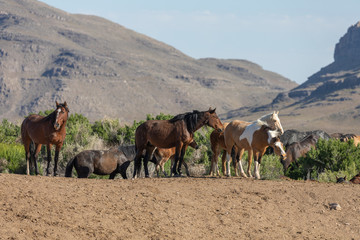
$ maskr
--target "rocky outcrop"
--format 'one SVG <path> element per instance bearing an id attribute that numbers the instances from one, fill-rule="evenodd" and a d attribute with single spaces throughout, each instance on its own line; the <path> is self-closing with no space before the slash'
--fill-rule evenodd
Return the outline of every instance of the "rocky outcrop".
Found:
<path id="1" fill-rule="evenodd" d="M 360 21 L 349 28 L 347 32 L 344 36 L 340 38 L 340 40 L 336 45 L 334 55 L 334 59 L 337 64 L 341 66 L 360 66 Z"/>

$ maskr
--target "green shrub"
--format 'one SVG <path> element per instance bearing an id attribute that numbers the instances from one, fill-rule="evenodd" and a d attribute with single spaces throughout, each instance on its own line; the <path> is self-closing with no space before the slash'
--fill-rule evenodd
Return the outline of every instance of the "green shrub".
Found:
<path id="1" fill-rule="evenodd" d="M 296 179 L 304 179 L 309 178 L 324 181 L 334 181 L 336 174 L 344 174 L 347 176 L 355 176 L 360 170 L 360 147 L 355 146 L 352 140 L 344 142 L 334 139 L 327 140 L 319 139 L 316 145 L 316 148 L 311 149 L 306 155 L 306 156 L 298 159 L 298 166 L 292 164 L 286 174 L 290 177 Z"/>
<path id="2" fill-rule="evenodd" d="M 23 145 L 19 144 L 13 144 L 15 143 L 8 144 L 4 143 L 0 143 L 0 159 L 6 159 L 7 161 L 6 169 L 11 173 L 20 173 L 24 174 L 26 173 L 26 169 L 25 152 Z"/>
<path id="3" fill-rule="evenodd" d="M 273 154 L 268 154 L 270 155 L 265 155 L 263 156 L 261 165 L 260 169 L 260 173 L 261 179 L 269 179 L 267 180 L 274 179 L 278 179 L 282 176 L 284 175 L 283 169 L 283 165 L 281 164 L 279 156 L 277 156 Z"/>
<path id="4" fill-rule="evenodd" d="M 5 119 L 4 118 L 0 126 L 0 142 L 5 143 L 14 143 L 18 140 L 20 140 L 20 130 L 21 132 L 20 126 L 14 124 Z"/>

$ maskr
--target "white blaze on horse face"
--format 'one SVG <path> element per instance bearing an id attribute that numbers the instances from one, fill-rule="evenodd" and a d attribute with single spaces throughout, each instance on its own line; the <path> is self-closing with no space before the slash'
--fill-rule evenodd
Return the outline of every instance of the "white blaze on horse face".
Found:
<path id="1" fill-rule="evenodd" d="M 253 138 L 253 133 L 261 128 L 261 125 L 257 124 L 257 122 L 247 125 L 243 133 L 240 135 L 239 140 L 240 142 L 243 139 L 247 139 L 249 145 L 251 146 Z"/>
<path id="2" fill-rule="evenodd" d="M 275 145 L 276 146 L 280 149 L 282 155 L 286 155 L 285 149 L 284 151 L 282 144 L 280 143 L 282 142 L 276 142 Z"/>

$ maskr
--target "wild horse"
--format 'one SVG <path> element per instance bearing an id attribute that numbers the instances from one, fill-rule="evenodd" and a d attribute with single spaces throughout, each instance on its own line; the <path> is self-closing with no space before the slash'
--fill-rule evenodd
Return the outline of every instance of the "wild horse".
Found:
<path id="1" fill-rule="evenodd" d="M 164 166 L 166 162 L 170 159 L 171 159 L 171 166 L 175 165 L 174 164 L 174 160 L 176 151 L 175 147 L 171 148 L 156 148 L 153 154 L 153 158 L 151 161 L 157 164 L 156 165 L 157 176 L 160 177 L 160 168 L 165 176 L 167 176 L 167 174 L 165 171 Z M 183 160 L 183 165 L 185 168 L 187 176 L 191 176 L 190 175 L 189 169 L 187 163 Z M 198 144 L 194 141 L 188 145 L 195 149 L 198 149 Z"/>
<path id="2" fill-rule="evenodd" d="M 310 151 L 312 147 L 315 148 L 318 140 L 318 138 L 316 135 L 310 134 L 300 141 L 298 142 L 294 142 L 289 145 L 286 150 L 286 158 L 285 158 L 280 162 L 283 164 L 284 172 L 288 169 L 291 163 L 293 162 L 297 163 L 297 159 L 306 155 L 306 153 Z"/>
<path id="3" fill-rule="evenodd" d="M 85 178 L 89 177 L 93 173 L 99 175 L 110 175 L 108 179 L 114 179 L 117 173 L 121 174 L 122 178 L 127 179 L 126 171 L 130 163 L 134 159 L 135 153 L 135 145 L 130 145 L 128 146 L 123 146 L 115 147 L 105 151 L 99 150 L 86 150 L 81 152 L 68 162 L 66 169 L 65 177 L 71 177 L 73 168 L 74 166 L 76 171 L 79 178 Z"/>
<path id="4" fill-rule="evenodd" d="M 50 114 L 46 117 L 34 114 L 29 116 L 23 120 L 21 127 L 21 134 L 23 145 L 24 143 L 27 165 L 27 175 L 31 174 L 30 173 L 30 160 L 32 157 L 35 168 L 35 174 L 38 175 L 37 158 L 39 153 L 41 149 L 42 144 L 46 144 L 47 148 L 47 162 L 46 175 L 49 175 L 50 173 L 49 169 L 51 160 L 51 149 L 52 145 L 55 145 L 55 160 L 53 176 L 57 176 L 57 166 L 59 154 L 61 148 L 65 139 L 66 133 L 66 124 L 68 117 L 69 109 L 66 100 L 63 104 L 59 104 L 56 100 L 56 109 Z M 35 144 L 35 153 L 30 153 L 30 146 L 32 142 Z"/>
<path id="5" fill-rule="evenodd" d="M 148 161 L 155 148 L 155 147 L 164 148 L 171 148 L 175 147 L 175 162 L 172 169 L 172 173 L 176 176 L 181 174 L 181 167 L 186 148 L 193 140 L 194 132 L 205 125 L 209 126 L 220 131 L 223 131 L 223 126 L 214 109 L 210 109 L 207 111 L 196 111 L 180 114 L 169 120 L 149 120 L 142 124 L 136 129 L 135 136 L 135 144 L 137 153 L 134 160 L 135 162 L 133 178 L 139 175 L 141 164 L 141 157 L 145 149 L 146 151 L 144 161 L 145 177 L 149 177 L 148 166 L 147 168 Z"/>
<path id="6" fill-rule="evenodd" d="M 283 153 L 282 145 L 279 144 L 280 140 L 276 139 L 284 132 L 277 112 L 273 112 L 262 117 L 252 122 L 248 122 L 236 120 L 229 123 L 225 129 L 224 136 L 227 154 L 227 163 L 228 167 L 227 171 L 227 175 L 230 176 L 230 154 L 234 158 L 234 151 L 232 151 L 233 147 L 237 148 L 241 151 L 248 150 L 248 173 L 251 177 L 250 168 L 253 156 L 255 154 L 255 178 L 260 179 L 259 170 L 262 156 L 268 146 L 276 143 L 282 150 Z M 240 165 L 242 177 L 247 177 L 243 171 Z M 242 153 L 240 151 L 240 162 Z"/>

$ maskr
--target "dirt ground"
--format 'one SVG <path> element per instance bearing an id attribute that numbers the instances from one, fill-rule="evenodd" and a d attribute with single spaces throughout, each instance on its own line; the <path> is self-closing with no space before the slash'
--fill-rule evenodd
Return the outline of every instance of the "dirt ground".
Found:
<path id="1" fill-rule="evenodd" d="M 0 174 L 0 239 L 236 239 L 360 239 L 360 185 L 325 183 L 285 180 L 271 181 L 236 178 L 159 178 L 127 180 L 83 179 L 57 177 L 31 176 L 8 174 Z M 330 203 L 338 203 L 342 210 L 332 210 L 328 207 Z"/>

